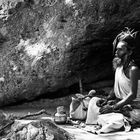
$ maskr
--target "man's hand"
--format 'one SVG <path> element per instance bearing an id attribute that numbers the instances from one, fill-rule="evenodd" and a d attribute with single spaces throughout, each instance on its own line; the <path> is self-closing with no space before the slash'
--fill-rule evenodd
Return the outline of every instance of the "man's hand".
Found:
<path id="1" fill-rule="evenodd" d="M 96 104 L 98 107 L 102 107 L 107 104 L 107 100 L 105 99 L 101 99 L 97 101 Z"/>
<path id="2" fill-rule="evenodd" d="M 109 105 L 113 105 L 117 103 L 117 101 L 115 100 L 110 100 L 106 103 Z"/>
<path id="3" fill-rule="evenodd" d="M 109 113 L 113 112 L 113 106 L 107 104 L 107 105 L 104 106 L 100 108 L 99 112 L 102 114 Z"/>

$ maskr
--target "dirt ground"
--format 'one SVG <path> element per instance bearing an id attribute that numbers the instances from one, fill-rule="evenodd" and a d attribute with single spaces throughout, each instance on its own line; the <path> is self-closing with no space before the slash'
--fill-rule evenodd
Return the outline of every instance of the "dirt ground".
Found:
<path id="1" fill-rule="evenodd" d="M 41 99 L 37 101 L 30 102 L 19 105 L 4 107 L 6 108 L 0 108 L 7 114 L 11 114 L 11 113 L 17 116 L 21 116 L 30 113 L 28 112 L 33 113 L 40 111 L 42 109 L 46 109 L 47 111 L 50 115 L 44 115 L 40 117 L 44 117 L 49 118 L 53 120 L 53 117 L 56 111 L 56 109 L 57 107 L 63 105 L 65 108 L 68 115 L 69 111 L 69 107 L 71 100 L 71 96 L 66 96 L 68 97 L 64 97 L 56 99 Z M 117 140 L 138 140 L 140 136 L 140 128 L 134 129 L 133 131 L 129 132 L 123 132 L 125 131 L 120 132 L 116 132 L 107 134 L 103 134 L 97 135 L 86 131 L 82 129 L 80 129 L 74 126 L 70 125 L 57 125 L 67 131 L 72 135 L 73 139 L 80 140 Z"/>

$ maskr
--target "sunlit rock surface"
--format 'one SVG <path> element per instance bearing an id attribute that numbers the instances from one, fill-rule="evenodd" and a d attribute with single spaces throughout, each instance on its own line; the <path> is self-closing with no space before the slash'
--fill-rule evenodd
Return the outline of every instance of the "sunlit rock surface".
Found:
<path id="1" fill-rule="evenodd" d="M 7 129 L 7 134 L 4 136 L 3 136 L 2 140 L 17 140 L 15 139 L 22 140 L 70 140 L 71 138 L 71 137 L 68 132 L 56 126 L 52 121 L 48 120 L 39 120 L 41 121 L 35 120 L 15 120 L 15 123 L 12 125 L 10 131 L 9 129 L 9 133 Z"/>
<path id="2" fill-rule="evenodd" d="M 140 8 L 139 10 L 140 1 L 138 0 L 83 0 L 9 0 L 1 0 L 0 3 L 0 106 L 24 100 L 31 100 L 40 95 L 56 91 L 62 88 L 66 88 L 78 82 L 80 76 L 84 83 L 92 83 L 98 81 L 109 79 L 112 79 L 112 67 L 111 63 L 112 59 L 112 42 L 118 32 L 119 33 L 126 25 L 139 31 L 140 25 Z"/>

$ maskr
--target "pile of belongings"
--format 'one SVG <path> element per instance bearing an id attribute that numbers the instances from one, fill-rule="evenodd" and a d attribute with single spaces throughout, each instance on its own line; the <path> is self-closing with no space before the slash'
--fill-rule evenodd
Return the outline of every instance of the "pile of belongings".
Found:
<path id="1" fill-rule="evenodd" d="M 76 97 L 72 97 L 72 101 L 70 105 L 70 110 L 69 115 L 70 113 L 70 118 L 75 126 L 77 123 L 77 127 L 81 128 L 87 131 L 89 131 L 95 134 L 106 133 L 117 131 L 118 131 L 121 129 L 122 129 L 128 132 L 129 131 L 131 130 L 131 126 L 127 118 L 123 114 L 118 111 L 119 112 L 115 112 L 104 114 L 102 114 L 98 113 L 100 108 L 96 104 L 97 100 L 101 99 L 99 97 L 95 97 L 96 93 L 95 89 L 93 92 L 92 90 L 92 95 L 89 93 L 88 95 L 76 94 Z M 88 109 L 89 103 L 92 97 L 96 98 L 94 99 L 96 100 L 94 105 L 93 106 L 95 114 L 91 116 L 89 115 L 88 117 L 92 117 L 87 119 L 87 111 L 89 114 Z M 89 121 L 91 122 L 88 122 Z"/>

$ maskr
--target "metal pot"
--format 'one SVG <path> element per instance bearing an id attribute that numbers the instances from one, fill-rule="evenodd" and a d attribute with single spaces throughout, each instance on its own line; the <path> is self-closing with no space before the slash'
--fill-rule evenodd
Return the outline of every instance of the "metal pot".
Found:
<path id="1" fill-rule="evenodd" d="M 54 121 L 59 124 L 65 124 L 67 120 L 67 118 L 66 114 L 60 114 L 56 113 L 54 117 Z"/>
<path id="2" fill-rule="evenodd" d="M 57 106 L 57 111 L 54 116 L 54 122 L 58 124 L 65 124 L 67 120 L 67 116 L 63 106 L 59 106 L 58 108 Z"/>

